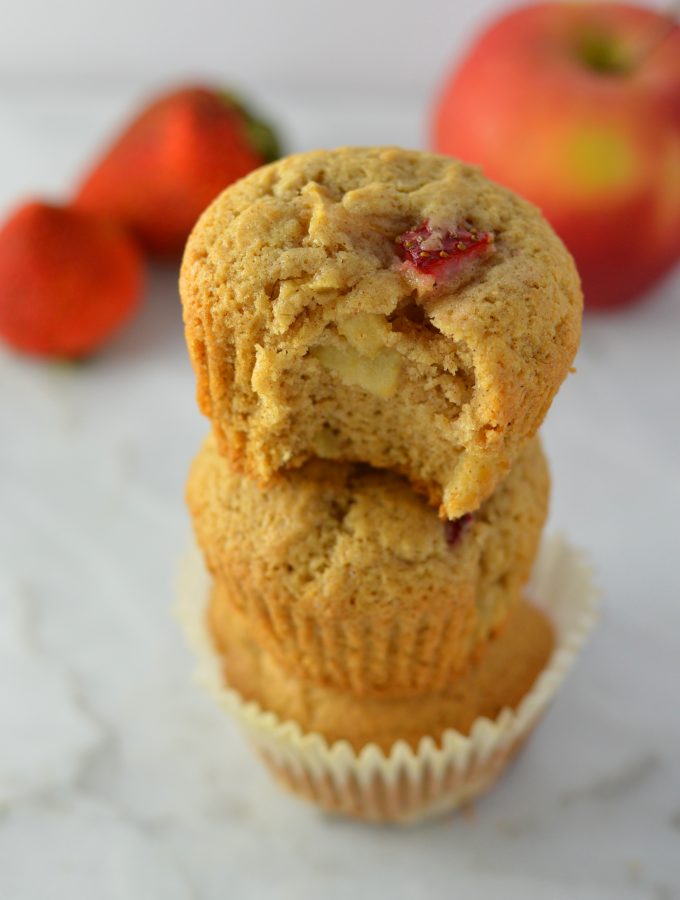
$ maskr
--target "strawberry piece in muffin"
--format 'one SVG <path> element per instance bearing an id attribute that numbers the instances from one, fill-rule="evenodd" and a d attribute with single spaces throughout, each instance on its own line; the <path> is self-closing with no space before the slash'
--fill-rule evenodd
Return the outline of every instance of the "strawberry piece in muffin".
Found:
<path id="1" fill-rule="evenodd" d="M 401 270 L 406 277 L 414 280 L 422 287 L 424 281 L 431 287 L 448 279 L 458 272 L 466 264 L 490 252 L 493 246 L 494 236 L 491 232 L 478 230 L 471 222 L 465 222 L 450 230 L 442 226 L 433 226 L 427 219 L 415 229 L 399 235 L 396 239 L 402 263 Z"/>

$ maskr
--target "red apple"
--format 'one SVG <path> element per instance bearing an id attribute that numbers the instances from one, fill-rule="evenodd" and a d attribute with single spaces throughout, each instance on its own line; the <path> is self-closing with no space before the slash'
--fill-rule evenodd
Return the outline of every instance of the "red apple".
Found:
<path id="1" fill-rule="evenodd" d="M 583 281 L 586 303 L 592 308 L 618 307 L 633 300 L 680 259 L 680 26 L 653 10 L 617 3 L 546 3 L 515 10 L 490 27 L 447 81 L 435 109 L 433 139 L 436 150 L 480 164 L 489 177 L 513 189 L 541 207 L 576 259 Z"/>

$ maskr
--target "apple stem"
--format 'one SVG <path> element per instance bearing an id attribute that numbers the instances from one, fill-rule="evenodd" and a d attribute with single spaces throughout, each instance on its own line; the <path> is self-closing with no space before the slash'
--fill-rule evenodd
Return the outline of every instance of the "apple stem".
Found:
<path id="1" fill-rule="evenodd" d="M 680 0 L 674 0 L 668 6 L 662 16 L 662 22 L 655 24 L 654 30 L 650 29 L 650 39 L 636 59 L 636 65 L 643 63 L 649 59 L 665 42 L 674 32 L 678 28 L 680 19 Z"/>

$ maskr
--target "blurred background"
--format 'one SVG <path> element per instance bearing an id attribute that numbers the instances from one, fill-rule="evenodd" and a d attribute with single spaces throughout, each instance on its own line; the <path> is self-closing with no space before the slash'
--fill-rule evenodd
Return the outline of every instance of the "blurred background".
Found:
<path id="1" fill-rule="evenodd" d="M 192 660 L 171 616 L 176 568 L 190 533 L 182 493 L 187 467 L 207 427 L 195 408 L 194 384 L 183 341 L 175 260 L 149 261 L 140 312 L 97 353 L 83 362 L 54 362 L 0 345 L 0 897 L 10 900 L 49 898 L 203 898 L 232 897 L 459 896 L 518 898 L 680 898 L 680 580 L 678 576 L 680 485 L 680 272 L 673 268 L 626 309 L 588 314 L 575 374 L 563 385 L 543 429 L 554 483 L 549 532 L 561 531 L 588 556 L 604 596 L 604 620 L 522 760 L 471 817 L 400 832 L 327 821 L 274 789 L 237 732 L 191 682 Z M 185 5 L 149 0 L 0 2 L 0 219 L 27 196 L 67 200 L 100 152 L 151 96 L 177 86 L 198 81 L 235 90 L 276 128 L 286 152 L 346 144 L 383 144 L 429 148 L 433 111 L 447 76 L 485 26 L 512 6 L 503 2 L 286 2 L 196 0 Z M 680 207 L 670 186 L 664 194 L 674 216 Z M 668 170 L 680 183 L 680 155 Z"/>
<path id="2" fill-rule="evenodd" d="M 39 0 L 28 0 L 11 15 L 7 12 L 0 48 L 3 77 L 19 76 L 54 81 L 55 77 L 85 80 L 91 85 L 113 79 L 174 80 L 180 75 L 198 73 L 231 78 L 260 89 L 280 88 L 317 95 L 331 89 L 346 96 L 349 90 L 384 92 L 394 98 L 395 91 L 426 91 L 450 61 L 450 54 L 491 14 L 512 4 L 483 0 L 472 7 L 468 4 L 436 0 L 422 7 L 377 0 L 369 4 L 342 3 L 335 0 L 317 5 L 298 0 L 283 5 L 257 0 L 247 4 L 218 4 L 210 0 L 198 0 L 190 6 L 170 8 L 159 0 L 89 3 L 66 0 L 57 9 Z"/>
<path id="3" fill-rule="evenodd" d="M 290 3 L 256 2 L 219 4 L 211 0 L 200 0 L 191 7 L 144 0 L 140 3 L 82 3 L 72 0 L 58 6 L 33 0 L 7 14 L 11 26 L 0 33 L 0 86 L 5 100 L 0 127 L 7 136 L 32 129 L 35 114 L 51 132 L 52 160 L 35 159 L 25 173 L 17 172 L 7 200 L 24 191 L 59 190 L 74 183 L 87 156 L 100 147 L 106 133 L 130 115 L 131 105 L 149 92 L 187 81 L 207 80 L 236 86 L 276 122 L 289 150 L 353 143 L 395 142 L 418 146 L 424 139 L 424 119 L 432 100 L 431 91 L 456 51 L 495 4 L 490 0 L 478 4 L 435 2 L 419 9 L 378 0 L 369 4 L 330 2 L 316 5 L 300 0 Z M 17 166 L 9 146 L 3 141 L 3 164 Z M 60 104 L 45 102 L 56 92 Z M 452 21 L 451 27 L 441 28 L 442 18 Z"/>

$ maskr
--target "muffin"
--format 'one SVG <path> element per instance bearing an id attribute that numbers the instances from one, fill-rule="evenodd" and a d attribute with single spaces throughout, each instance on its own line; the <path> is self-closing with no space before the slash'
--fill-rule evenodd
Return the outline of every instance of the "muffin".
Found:
<path id="1" fill-rule="evenodd" d="M 475 513 L 443 524 L 434 509 L 398 474 L 361 465 L 314 460 L 280 478 L 264 492 L 250 479 L 233 470 L 211 434 L 192 465 L 186 494 L 197 539 L 216 582 L 217 604 L 231 606 L 249 617 L 256 640 L 290 673 L 317 684 L 355 692 L 359 696 L 403 696 L 444 690 L 484 649 L 486 640 L 500 627 L 519 598 L 533 561 L 547 509 L 549 479 L 545 460 L 537 437 L 528 443 L 508 475 L 493 494 Z"/>
<path id="2" fill-rule="evenodd" d="M 182 559 L 177 612 L 197 660 L 196 679 L 239 724 L 254 748 L 282 784 L 323 809 L 371 821 L 411 822 L 446 813 L 466 804 L 490 788 L 531 733 L 570 670 L 597 618 L 599 601 L 589 566 L 581 553 L 556 537 L 542 544 L 527 591 L 550 622 L 523 601 L 516 605 L 499 636 L 490 641 L 487 655 L 470 666 L 448 689 L 414 698 L 364 698 L 299 679 L 263 649 L 249 618 L 217 598 L 215 581 L 206 570 L 201 552 L 193 544 Z M 459 728 L 442 728 L 446 722 L 458 722 Z"/>
<path id="3" fill-rule="evenodd" d="M 216 648 L 221 657 L 226 683 L 246 701 L 255 701 L 265 710 L 272 712 L 282 721 L 295 721 L 303 731 L 321 734 L 329 744 L 342 740 L 348 741 L 357 753 L 368 743 L 377 744 L 386 754 L 397 740 L 405 741 L 415 750 L 422 738 L 428 736 L 438 742 L 446 729 L 453 729 L 466 735 L 479 717 L 495 720 L 504 708 L 516 708 L 548 661 L 553 647 L 552 626 L 539 610 L 523 601 L 516 605 L 499 635 L 490 641 L 487 652 L 454 681 L 439 692 L 404 698 L 359 697 L 355 693 L 318 685 L 290 673 L 259 645 L 249 619 L 235 608 L 223 591 L 214 587 L 208 614 L 208 626 Z"/>
<path id="4" fill-rule="evenodd" d="M 572 362 L 579 338 L 582 298 L 573 260 L 535 207 L 485 179 L 478 170 L 444 156 L 392 148 L 347 148 L 296 155 L 257 170 L 225 191 L 200 218 L 187 245 L 180 280 L 187 340 L 197 378 L 199 407 L 213 422 L 220 450 L 237 469 L 267 487 L 281 471 L 295 469 L 313 457 L 366 464 L 400 473 L 450 520 L 471 512 L 492 494 L 539 425 Z"/>

